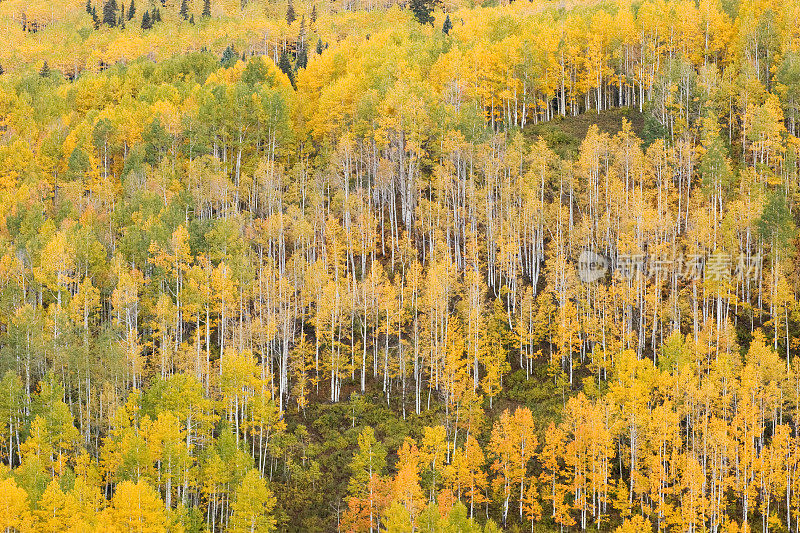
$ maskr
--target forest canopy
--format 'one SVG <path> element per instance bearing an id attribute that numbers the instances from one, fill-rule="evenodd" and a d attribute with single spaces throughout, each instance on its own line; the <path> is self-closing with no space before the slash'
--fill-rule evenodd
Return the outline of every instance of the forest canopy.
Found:
<path id="1" fill-rule="evenodd" d="M 267 532 L 272 531 L 416 532 L 571 531 L 797 531 L 800 526 L 800 242 L 797 230 L 800 193 L 800 4 L 786 0 L 502 1 L 245 0 L 2 0 L 0 59 L 0 528 L 9 531 Z"/>

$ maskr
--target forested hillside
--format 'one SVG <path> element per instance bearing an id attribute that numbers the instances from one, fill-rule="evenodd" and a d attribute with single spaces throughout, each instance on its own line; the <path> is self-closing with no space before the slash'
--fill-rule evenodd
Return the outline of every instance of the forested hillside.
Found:
<path id="1" fill-rule="evenodd" d="M 1 0 L 0 5 L 0 527 L 7 531 L 297 532 L 686 531 L 800 531 L 800 243 L 795 225 L 800 221 L 800 5 L 790 0 L 645 0 L 641 2 L 431 2 L 208 0 Z"/>

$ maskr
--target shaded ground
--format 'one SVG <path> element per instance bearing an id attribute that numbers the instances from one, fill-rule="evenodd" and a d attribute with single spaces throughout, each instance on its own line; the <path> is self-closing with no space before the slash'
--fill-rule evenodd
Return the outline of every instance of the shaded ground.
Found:
<path id="1" fill-rule="evenodd" d="M 636 109 L 626 108 L 616 108 L 600 112 L 590 111 L 577 116 L 558 117 L 548 122 L 526 126 L 525 131 L 526 138 L 542 137 L 555 152 L 563 158 L 574 158 L 591 125 L 597 124 L 599 130 L 614 135 L 622 129 L 623 119 L 630 121 L 634 131 L 640 138 L 644 137 L 645 123 L 645 115 Z"/>

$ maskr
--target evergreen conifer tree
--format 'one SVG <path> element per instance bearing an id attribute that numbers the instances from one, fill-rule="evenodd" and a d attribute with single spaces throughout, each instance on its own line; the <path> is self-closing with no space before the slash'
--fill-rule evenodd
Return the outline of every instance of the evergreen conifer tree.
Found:
<path id="1" fill-rule="evenodd" d="M 305 47 L 302 47 L 299 51 L 297 55 L 296 64 L 296 69 L 302 68 L 306 68 L 307 64 L 307 53 Z"/>
<path id="2" fill-rule="evenodd" d="M 294 78 L 294 74 L 292 66 L 288 54 L 284 51 L 281 55 L 278 65 L 282 72 L 286 74 L 290 81 L 293 87 L 295 83 Z"/>
<path id="3" fill-rule="evenodd" d="M 117 8 L 116 0 L 107 0 L 103 7 L 103 16 L 102 23 L 110 27 L 115 27 L 117 24 L 117 18 L 116 14 Z"/>
<path id="4" fill-rule="evenodd" d="M 221 59 L 221 64 L 226 67 L 228 67 L 235 63 L 238 58 L 238 53 L 233 45 L 229 45 L 223 52 Z"/>
<path id="5" fill-rule="evenodd" d="M 290 25 L 296 20 L 296 16 L 292 1 L 290 0 L 289 0 L 287 9 L 286 14 L 286 20 L 289 25 Z"/>
<path id="6" fill-rule="evenodd" d="M 300 27 L 298 35 L 296 49 L 295 58 L 297 59 L 301 51 L 305 49 L 306 34 L 305 23 L 305 16 L 303 15 L 300 21 Z"/>
<path id="7" fill-rule="evenodd" d="M 423 25 L 432 24 L 434 20 L 432 14 L 436 1 L 434 0 L 411 0 L 409 6 L 414 16 L 419 23 Z"/>

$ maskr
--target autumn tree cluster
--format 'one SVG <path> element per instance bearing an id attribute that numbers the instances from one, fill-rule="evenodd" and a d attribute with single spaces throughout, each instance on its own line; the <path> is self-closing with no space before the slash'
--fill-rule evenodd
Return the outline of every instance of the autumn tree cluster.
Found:
<path id="1" fill-rule="evenodd" d="M 800 343 L 800 259 L 796 229 L 800 174 L 797 116 L 800 104 L 800 8 L 790 1 L 651 1 L 594 5 L 515 2 L 503 5 L 334 3 L 193 2 L 49 4 L 0 1 L 0 23 L 9 31 L 0 53 L 0 523 L 7 530 L 298 531 L 478 531 L 515 530 L 792 531 L 800 527 Z M 586 256 L 602 266 L 597 277 L 585 273 Z"/>

